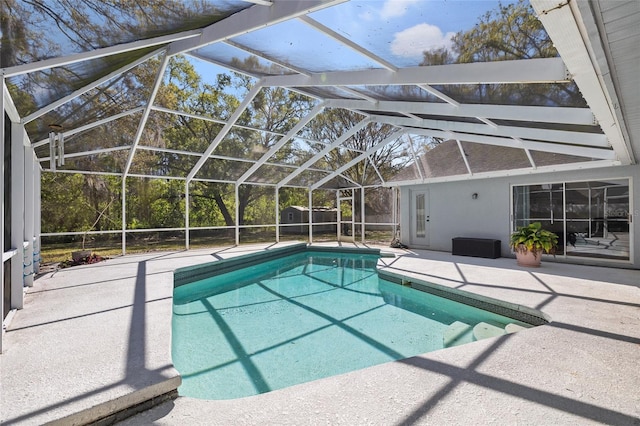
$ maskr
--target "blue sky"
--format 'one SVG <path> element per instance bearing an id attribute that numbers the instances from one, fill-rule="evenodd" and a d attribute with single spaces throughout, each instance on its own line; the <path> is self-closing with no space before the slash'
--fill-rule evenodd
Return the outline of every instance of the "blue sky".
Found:
<path id="1" fill-rule="evenodd" d="M 356 42 L 377 55 L 399 67 L 416 66 L 422 61 L 422 51 L 440 47 L 448 47 L 452 36 L 457 32 L 469 30 L 483 14 L 498 7 L 499 1 L 479 0 L 353 0 L 312 13 L 311 17 L 340 34 Z M 265 51 L 274 56 L 315 72 L 323 71 L 318 68 L 335 69 L 360 69 L 378 66 L 299 21 L 295 20 L 262 29 L 233 39 L 259 51 Z M 209 73 L 221 72 L 219 68 L 195 63 L 198 69 L 207 68 Z M 503 5 L 515 0 L 502 0 Z"/>
<path id="2" fill-rule="evenodd" d="M 433 48 L 449 46 L 450 38 L 457 32 L 470 29 L 485 12 L 497 8 L 499 1 L 477 0 L 353 0 L 346 3 L 314 13 L 312 17 L 374 50 L 379 50 L 382 56 L 404 62 L 402 58 L 420 62 L 422 56 L 422 52 Z M 507 0 L 502 3 L 511 3 Z"/>

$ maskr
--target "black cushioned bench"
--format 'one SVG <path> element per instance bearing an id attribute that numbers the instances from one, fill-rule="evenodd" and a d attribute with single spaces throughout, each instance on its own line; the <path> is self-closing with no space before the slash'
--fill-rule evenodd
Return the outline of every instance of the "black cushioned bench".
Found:
<path id="1" fill-rule="evenodd" d="M 493 259 L 501 257 L 501 241 L 496 239 L 474 238 L 457 237 L 452 239 L 452 254 L 457 255 L 490 258 L 494 258 Z"/>

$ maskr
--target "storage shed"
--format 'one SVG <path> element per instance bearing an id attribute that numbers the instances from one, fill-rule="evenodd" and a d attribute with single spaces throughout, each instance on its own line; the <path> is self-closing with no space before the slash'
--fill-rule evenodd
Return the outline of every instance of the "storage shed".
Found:
<path id="1" fill-rule="evenodd" d="M 282 210 L 280 220 L 281 228 L 281 232 L 287 234 L 301 234 L 308 233 L 309 211 L 309 207 L 295 206 L 289 206 Z M 313 232 L 327 233 L 336 232 L 337 220 L 337 209 L 329 207 L 312 207 Z"/>

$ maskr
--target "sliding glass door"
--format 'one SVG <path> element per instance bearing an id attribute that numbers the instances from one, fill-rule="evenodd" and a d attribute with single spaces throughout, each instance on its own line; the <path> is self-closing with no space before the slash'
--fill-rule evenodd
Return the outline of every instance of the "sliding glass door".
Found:
<path id="1" fill-rule="evenodd" d="M 513 186 L 513 229 L 534 222 L 541 222 L 544 228 L 558 234 L 559 240 L 557 254 L 569 257 L 585 257 L 603 259 L 630 260 L 630 226 L 631 218 L 630 214 L 629 180 L 625 179 L 605 180 L 518 186 Z"/>

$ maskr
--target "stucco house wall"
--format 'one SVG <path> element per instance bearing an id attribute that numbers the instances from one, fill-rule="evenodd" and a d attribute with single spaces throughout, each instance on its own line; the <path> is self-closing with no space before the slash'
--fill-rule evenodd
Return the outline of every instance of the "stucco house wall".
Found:
<path id="1" fill-rule="evenodd" d="M 401 241 L 411 247 L 450 252 L 453 237 L 464 237 L 488 238 L 501 240 L 502 257 L 514 257 L 507 243 L 511 232 L 511 185 L 520 185 L 625 178 L 630 178 L 630 211 L 633 219 L 629 229 L 632 235 L 631 262 L 614 262 L 620 266 L 630 266 L 640 269 L 640 226 L 638 222 L 640 218 L 640 184 L 640 165 L 590 169 L 495 178 L 467 180 L 404 186 L 400 187 L 400 208 Z M 411 230 L 411 202 L 414 192 L 428 190 L 429 213 L 428 233 L 429 237 L 427 246 L 412 245 Z M 613 263 L 592 259 L 571 259 L 571 263 L 608 264 Z M 478 194 L 476 200 L 472 197 L 474 193 Z"/>

